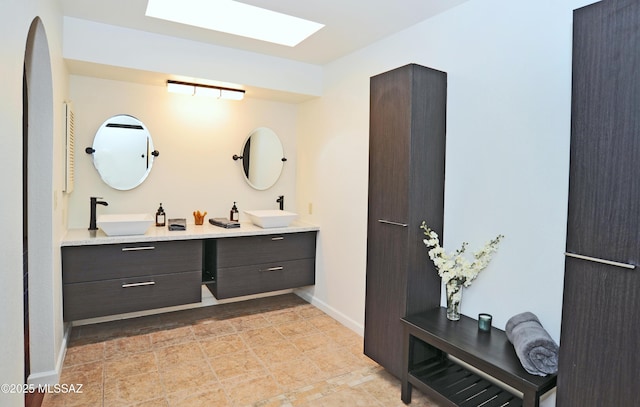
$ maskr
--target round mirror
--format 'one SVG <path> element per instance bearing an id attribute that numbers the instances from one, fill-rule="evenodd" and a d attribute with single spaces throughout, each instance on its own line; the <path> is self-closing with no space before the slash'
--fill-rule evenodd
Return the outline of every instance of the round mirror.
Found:
<path id="1" fill-rule="evenodd" d="M 154 149 L 151 136 L 144 124 L 133 116 L 127 115 L 118 115 L 110 118 L 101 125 L 95 136 L 92 148 L 93 162 L 103 181 L 114 189 L 121 190 L 130 190 L 141 184 L 146 178 L 151 170 L 155 156 L 158 154 Z"/>
<path id="2" fill-rule="evenodd" d="M 278 179 L 282 171 L 284 159 L 283 148 L 279 138 L 274 131 L 268 128 L 262 127 L 254 130 L 250 133 L 244 144 L 242 157 L 243 167 L 243 172 L 249 185 L 258 190 L 265 190 L 273 186 Z"/>

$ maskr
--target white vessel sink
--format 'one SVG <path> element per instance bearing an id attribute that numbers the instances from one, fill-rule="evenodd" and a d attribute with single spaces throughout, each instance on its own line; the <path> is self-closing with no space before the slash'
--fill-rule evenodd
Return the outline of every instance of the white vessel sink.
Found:
<path id="1" fill-rule="evenodd" d="M 279 210 L 252 210 L 243 212 L 247 214 L 254 225 L 264 228 L 270 228 L 285 227 L 289 226 L 294 219 L 298 216 L 296 213 Z"/>
<path id="2" fill-rule="evenodd" d="M 108 214 L 104 215 L 99 215 L 96 222 L 97 226 L 104 231 L 105 235 L 112 236 L 137 235 L 143 235 L 154 221 L 154 218 L 149 214 Z"/>

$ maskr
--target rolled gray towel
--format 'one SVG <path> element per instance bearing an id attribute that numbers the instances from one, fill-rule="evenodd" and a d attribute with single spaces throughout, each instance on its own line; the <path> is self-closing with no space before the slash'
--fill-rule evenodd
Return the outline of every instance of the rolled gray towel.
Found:
<path id="1" fill-rule="evenodd" d="M 508 339 L 514 346 L 517 355 L 526 371 L 535 375 L 544 376 L 557 373 L 558 367 L 558 355 L 559 347 L 542 326 L 536 315 L 530 312 L 524 312 L 511 317 L 507 322 L 505 330 Z"/>

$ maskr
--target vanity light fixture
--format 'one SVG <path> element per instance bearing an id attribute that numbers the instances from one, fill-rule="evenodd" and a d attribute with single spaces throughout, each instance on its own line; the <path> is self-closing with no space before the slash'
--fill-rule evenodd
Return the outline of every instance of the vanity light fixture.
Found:
<path id="1" fill-rule="evenodd" d="M 167 88 L 168 92 L 186 94 L 194 96 L 204 96 L 230 100 L 241 100 L 244 98 L 245 90 L 222 87 L 210 85 L 197 84 L 179 81 L 167 80 Z"/>
<path id="2" fill-rule="evenodd" d="M 148 0 L 145 16 L 221 32 L 293 47 L 325 26 L 319 23 L 232 0 Z"/>

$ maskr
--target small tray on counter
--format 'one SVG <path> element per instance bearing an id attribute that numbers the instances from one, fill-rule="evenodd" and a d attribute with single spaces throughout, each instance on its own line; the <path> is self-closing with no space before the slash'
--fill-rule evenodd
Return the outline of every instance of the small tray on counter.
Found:
<path id="1" fill-rule="evenodd" d="M 209 218 L 209 223 L 215 226 L 216 226 L 229 229 L 232 228 L 239 228 L 241 224 L 237 221 L 232 221 L 225 218 Z"/>

